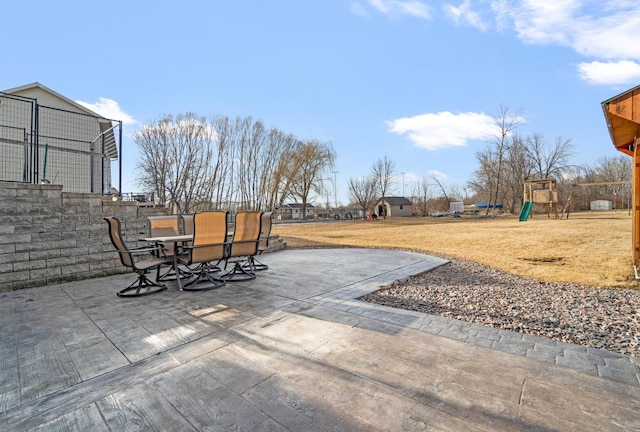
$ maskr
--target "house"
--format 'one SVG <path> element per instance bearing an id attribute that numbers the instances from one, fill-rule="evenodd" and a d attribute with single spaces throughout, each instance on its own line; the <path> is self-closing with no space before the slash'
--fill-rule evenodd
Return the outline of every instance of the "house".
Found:
<path id="1" fill-rule="evenodd" d="M 63 191 L 72 192 L 109 194 L 112 186 L 111 170 L 112 162 L 118 159 L 118 146 L 122 137 L 121 122 L 107 119 L 39 83 L 30 84 L 5 90 L 0 92 L 0 153 L 2 160 L 0 167 L 0 180 L 34 183 L 49 183 L 63 185 Z"/>
<path id="2" fill-rule="evenodd" d="M 307 204 L 306 209 L 305 215 L 303 216 L 302 208 L 302 204 L 296 203 L 292 203 L 290 204 L 285 204 L 279 208 L 280 218 L 284 220 L 288 219 L 292 219 L 294 220 L 299 219 L 303 219 L 312 218 L 315 213 L 315 208 L 312 204 Z"/>
<path id="3" fill-rule="evenodd" d="M 404 197 L 385 197 L 384 200 L 380 199 L 376 205 L 376 213 L 379 217 L 390 216 L 388 217 L 403 216 L 412 216 L 412 202 L 408 199 Z"/>

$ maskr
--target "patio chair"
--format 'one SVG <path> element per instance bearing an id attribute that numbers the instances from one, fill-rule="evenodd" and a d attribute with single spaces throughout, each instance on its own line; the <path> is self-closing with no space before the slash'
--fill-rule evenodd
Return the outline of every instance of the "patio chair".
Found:
<path id="1" fill-rule="evenodd" d="M 199 264 L 194 268 L 190 267 L 190 271 L 193 275 L 193 279 L 189 280 L 184 286 L 184 290 L 208 290 L 218 288 L 225 284 L 225 280 L 214 275 L 221 270 L 218 264 L 226 257 L 226 244 L 228 212 L 220 211 L 196 212 L 193 218 L 193 244 L 184 247 L 184 254 L 180 256 L 188 266 Z M 205 286 L 196 286 L 202 282 L 210 282 Z"/>
<path id="2" fill-rule="evenodd" d="M 182 214 L 183 226 L 183 233 L 186 235 L 193 235 L 194 233 L 194 214 L 184 214 L 183 216 Z"/>
<path id="3" fill-rule="evenodd" d="M 229 262 L 233 262 L 233 268 L 221 277 L 227 281 L 248 281 L 256 278 L 255 268 L 251 259 L 254 256 L 258 253 L 258 249 L 261 226 L 261 212 L 238 212 L 235 217 L 235 226 L 233 236 L 225 260 L 225 270 Z"/>
<path id="4" fill-rule="evenodd" d="M 108 224 L 110 238 L 112 243 L 119 255 L 121 262 L 125 267 L 129 267 L 138 275 L 138 279 L 126 288 L 116 294 L 121 297 L 133 297 L 151 294 L 167 289 L 165 285 L 157 283 L 159 278 L 160 268 L 163 265 L 171 265 L 171 259 L 165 255 L 163 246 L 158 245 L 139 248 L 128 248 L 122 237 L 121 226 L 120 220 L 116 217 L 105 217 L 104 219 Z M 154 269 L 156 270 L 156 283 L 147 277 L 148 272 Z"/>
<path id="5" fill-rule="evenodd" d="M 171 215 L 167 216 L 150 216 L 147 218 L 149 225 L 149 231 L 150 237 L 175 236 L 179 235 L 179 219 L 178 215 Z M 175 280 L 176 276 L 172 265 L 167 271 L 158 278 L 158 280 Z M 167 255 L 174 255 L 174 243 L 169 242 L 163 245 Z"/>
<path id="6" fill-rule="evenodd" d="M 268 250 L 270 234 L 272 226 L 272 218 L 273 212 L 263 212 L 261 218 L 261 225 L 257 255 L 261 255 L 264 251 Z M 251 255 L 245 264 L 245 266 L 253 267 L 254 271 L 260 271 L 269 269 L 267 265 L 257 260 L 254 255 Z"/>

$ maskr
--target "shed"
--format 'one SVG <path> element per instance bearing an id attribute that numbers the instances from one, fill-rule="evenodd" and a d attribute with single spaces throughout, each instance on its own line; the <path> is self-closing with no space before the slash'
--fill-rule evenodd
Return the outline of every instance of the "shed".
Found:
<path id="1" fill-rule="evenodd" d="M 464 202 L 460 201 L 461 202 L 451 202 L 450 205 L 450 212 L 452 213 L 456 213 L 460 214 L 464 213 L 465 209 L 465 207 Z"/>
<path id="2" fill-rule="evenodd" d="M 303 216 L 302 204 L 298 203 L 291 203 L 287 204 L 284 204 L 279 210 L 282 219 L 289 219 L 298 220 L 303 219 L 312 218 L 315 212 L 315 208 L 312 204 L 307 204 L 305 213 Z"/>
<path id="3" fill-rule="evenodd" d="M 611 210 L 612 208 L 612 201 L 608 200 L 595 200 L 590 202 L 590 210 L 595 211 Z"/>
<path id="4" fill-rule="evenodd" d="M 403 217 L 412 216 L 412 202 L 408 199 L 404 197 L 384 197 L 384 199 L 380 199 L 376 205 L 376 212 L 379 216 L 383 217 L 387 216 L 392 217 L 399 216 Z"/>

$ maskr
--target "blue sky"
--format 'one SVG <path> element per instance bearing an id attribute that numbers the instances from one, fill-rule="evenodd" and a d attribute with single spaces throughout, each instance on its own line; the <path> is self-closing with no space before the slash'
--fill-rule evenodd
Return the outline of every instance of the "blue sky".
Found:
<path id="1" fill-rule="evenodd" d="M 330 142 L 336 151 L 338 202 L 347 203 L 347 179 L 369 174 L 374 161 L 388 155 L 398 170 L 397 194 L 402 193 L 402 171 L 407 195 L 417 179 L 436 175 L 445 185 L 464 185 L 477 167 L 475 154 L 487 144 L 489 126 L 502 107 L 520 111 L 524 121 L 517 130 L 522 134 L 540 133 L 550 142 L 561 136 L 575 144 L 574 164 L 591 164 L 603 156 L 616 156 L 602 113 L 601 102 L 640 83 L 640 8 L 636 0 L 590 1 L 571 0 L 483 1 L 356 0 L 112 1 L 35 1 L 3 4 L 3 24 L 0 28 L 4 61 L 0 79 L 0 89 L 8 89 L 36 81 L 108 117 L 125 121 L 123 192 L 136 191 L 134 166 L 137 153 L 130 135 L 142 125 L 168 114 L 194 112 L 200 115 L 249 116 L 301 138 Z"/>

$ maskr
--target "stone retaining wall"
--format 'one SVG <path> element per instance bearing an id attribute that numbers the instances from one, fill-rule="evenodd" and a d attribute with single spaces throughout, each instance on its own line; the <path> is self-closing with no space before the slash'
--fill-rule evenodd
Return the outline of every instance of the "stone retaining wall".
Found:
<path id="1" fill-rule="evenodd" d="M 140 207 L 134 202 L 116 201 L 98 194 L 76 193 L 64 193 L 61 185 L 38 185 L 22 183 L 0 182 L 0 291 L 8 291 L 75 280 L 98 277 L 131 271 L 123 267 L 109 239 L 107 225 L 103 217 L 115 215 L 123 221 L 123 232 L 125 239 L 129 238 L 130 247 L 136 246 L 135 239 L 148 232 L 146 218 L 151 215 L 167 214 L 164 208 Z"/>
<path id="2" fill-rule="evenodd" d="M 169 214 L 166 209 L 157 207 L 143 207 L 134 202 L 115 201 L 99 194 L 62 192 L 62 185 L 32 184 L 0 181 L 0 292 L 131 272 L 122 265 L 109 238 L 107 223 L 102 219 L 107 216 L 117 216 L 122 222 L 123 236 L 129 247 L 143 246 L 144 242 L 136 243 L 137 238 L 148 236 L 148 216 Z M 285 243 L 276 236 L 270 242 L 269 251 L 284 249 Z"/>

